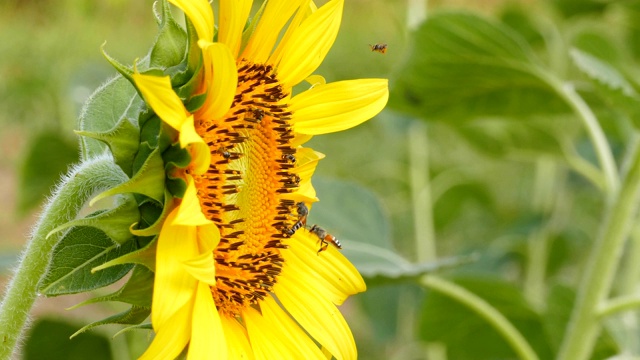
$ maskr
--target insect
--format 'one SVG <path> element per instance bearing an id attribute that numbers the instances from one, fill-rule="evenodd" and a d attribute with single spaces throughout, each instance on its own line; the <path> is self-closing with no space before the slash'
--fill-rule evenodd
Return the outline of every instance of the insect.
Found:
<path id="1" fill-rule="evenodd" d="M 308 209 L 304 202 L 299 202 L 295 205 L 297 205 L 297 211 L 298 219 L 296 223 L 289 229 L 286 230 L 287 235 L 291 236 L 292 235 L 299 229 L 304 226 L 306 226 L 306 224 L 308 213 Z"/>
<path id="2" fill-rule="evenodd" d="M 330 234 L 324 229 L 317 225 L 314 225 L 308 230 L 313 233 L 318 237 L 321 244 L 319 249 L 317 253 L 319 255 L 320 252 L 325 251 L 330 243 L 334 245 L 337 249 L 342 249 L 342 245 L 336 237 Z"/>
<path id="3" fill-rule="evenodd" d="M 225 147 L 220 147 L 217 152 L 221 154 L 222 155 L 224 159 L 229 159 L 231 157 L 231 153 L 224 148 Z"/>
<path id="4" fill-rule="evenodd" d="M 385 54 L 387 50 L 387 44 L 382 43 L 378 43 L 373 45 L 369 44 L 371 51 L 380 52 L 378 53 Z"/>
<path id="5" fill-rule="evenodd" d="M 258 108 L 254 108 L 253 110 L 252 108 L 252 113 L 255 118 L 259 122 L 263 119 L 265 114 L 264 110 Z"/>
<path id="6" fill-rule="evenodd" d="M 296 159 L 294 155 L 290 154 L 286 154 L 282 156 L 282 158 L 294 164 L 296 161 Z"/>

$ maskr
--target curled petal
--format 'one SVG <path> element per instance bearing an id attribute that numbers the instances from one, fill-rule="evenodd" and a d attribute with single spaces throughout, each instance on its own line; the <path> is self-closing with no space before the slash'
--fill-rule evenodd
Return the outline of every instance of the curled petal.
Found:
<path id="1" fill-rule="evenodd" d="M 198 34 L 198 38 L 210 41 L 213 40 L 214 21 L 214 17 L 212 9 L 208 1 L 206 0 L 168 0 L 173 4 L 182 10 L 187 16 L 193 24 Z"/>
<path id="2" fill-rule="evenodd" d="M 290 104 L 290 109 L 294 114 L 294 130 L 299 133 L 313 135 L 335 132 L 345 130 L 360 124 L 378 114 L 386 105 L 388 98 L 388 81 L 384 79 L 361 79 L 359 80 L 340 81 L 322 85 L 318 85 L 292 98 Z"/>
<path id="3" fill-rule="evenodd" d="M 230 108 L 237 89 L 238 76 L 236 63 L 229 49 L 225 44 L 200 41 L 199 44 L 202 48 L 205 59 L 205 67 L 208 63 L 212 68 L 210 71 L 212 75 L 208 89 L 208 93 L 207 100 L 198 113 L 202 117 L 210 119 L 218 119 L 225 115 Z"/>
<path id="4" fill-rule="evenodd" d="M 203 253 L 192 259 L 183 262 L 183 266 L 185 267 L 185 270 L 200 282 L 205 284 L 209 286 L 215 286 L 216 282 L 215 273 L 215 264 L 212 252 L 206 252 L 208 253 Z"/>
<path id="5" fill-rule="evenodd" d="M 180 131 L 182 125 L 187 119 L 189 114 L 178 96 L 173 90 L 171 84 L 170 76 L 158 77 L 159 76 L 146 75 L 135 72 L 132 76 L 137 88 L 142 94 L 146 102 L 163 121 L 176 130 Z"/>
<path id="6" fill-rule="evenodd" d="M 197 194 L 197 190 L 193 178 L 189 175 L 187 178 L 187 187 L 181 203 L 177 209 L 177 214 L 172 221 L 172 224 L 186 226 L 198 226 L 212 224 L 212 221 L 206 218 L 201 209 L 200 203 Z M 169 219 L 165 220 L 169 222 Z"/>

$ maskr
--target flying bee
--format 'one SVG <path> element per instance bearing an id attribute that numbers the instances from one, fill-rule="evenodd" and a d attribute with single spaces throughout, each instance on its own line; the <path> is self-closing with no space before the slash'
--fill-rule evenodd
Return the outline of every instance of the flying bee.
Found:
<path id="1" fill-rule="evenodd" d="M 382 43 L 378 43 L 373 45 L 369 44 L 371 51 L 378 52 L 382 54 L 385 54 L 387 50 L 387 44 Z"/>
<path id="2" fill-rule="evenodd" d="M 284 159 L 293 164 L 295 164 L 296 160 L 295 156 L 291 154 L 285 154 L 281 157 Z"/>
<path id="3" fill-rule="evenodd" d="M 292 235 L 299 229 L 304 226 L 306 226 L 306 224 L 308 213 L 308 207 L 303 203 L 305 202 L 299 202 L 295 205 L 297 205 L 297 211 L 298 219 L 296 223 L 290 228 L 285 231 L 287 235 L 291 236 Z"/>
<path id="4" fill-rule="evenodd" d="M 315 234 L 319 239 L 320 244 L 321 242 L 320 248 L 317 253 L 319 255 L 320 252 L 327 250 L 330 243 L 334 245 L 337 249 L 342 249 L 342 246 L 338 239 L 319 226 L 314 224 L 309 230 L 310 232 Z"/>

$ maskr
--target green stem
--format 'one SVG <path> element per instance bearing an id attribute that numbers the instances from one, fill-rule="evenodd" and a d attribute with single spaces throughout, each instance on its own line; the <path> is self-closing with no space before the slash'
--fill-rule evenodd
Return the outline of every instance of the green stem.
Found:
<path id="1" fill-rule="evenodd" d="M 429 166 L 428 141 L 426 126 L 420 122 L 415 122 L 409 129 L 409 146 L 410 178 L 414 223 L 414 227 L 416 246 L 417 262 L 436 261 L 436 256 L 435 233 L 433 223 L 432 205 Z"/>
<path id="2" fill-rule="evenodd" d="M 73 219 L 77 214 L 82 206 L 97 189 L 104 189 L 122 182 L 127 179 L 126 175 L 114 164 L 112 158 L 105 157 L 91 160 L 73 169 L 58 187 L 46 206 L 37 223 L 10 284 L 0 306 L 0 360 L 10 359 L 27 321 L 28 315 L 37 295 L 38 282 L 45 273 L 52 249 L 62 235 L 58 233 L 54 234 L 47 238 L 47 234 L 56 227 Z"/>
<path id="3" fill-rule="evenodd" d="M 631 295 L 627 296 L 623 296 L 609 300 L 600 307 L 597 315 L 600 317 L 606 317 L 611 315 L 622 311 L 636 309 L 640 307 L 640 295 Z"/>
<path id="4" fill-rule="evenodd" d="M 527 360 L 537 360 L 538 357 L 521 333 L 502 314 L 483 299 L 456 284 L 433 275 L 426 275 L 421 278 L 422 285 L 444 294 L 465 305 L 482 317 L 501 334 L 504 338 L 511 346 L 520 359 Z"/>
<path id="5" fill-rule="evenodd" d="M 602 171 L 604 173 L 605 185 L 605 192 L 609 200 L 618 191 L 620 182 L 614 158 L 610 147 L 603 130 L 598 122 L 596 117 L 590 108 L 570 84 L 563 84 L 553 78 L 548 78 L 547 81 L 554 89 L 560 97 L 564 99 L 566 102 L 579 117 L 583 123 L 591 140 Z"/>
<path id="6" fill-rule="evenodd" d="M 621 256 L 625 241 L 629 234 L 636 215 L 640 196 L 640 148 L 636 148 L 627 174 L 624 179 L 621 190 L 613 194 L 613 201 L 607 205 L 606 216 L 587 263 L 585 273 L 579 288 L 574 309 L 561 346 L 558 359 L 563 360 L 580 360 L 587 359 L 591 353 L 600 330 L 600 325 L 598 317 L 598 308 L 609 294 L 615 273 Z"/>

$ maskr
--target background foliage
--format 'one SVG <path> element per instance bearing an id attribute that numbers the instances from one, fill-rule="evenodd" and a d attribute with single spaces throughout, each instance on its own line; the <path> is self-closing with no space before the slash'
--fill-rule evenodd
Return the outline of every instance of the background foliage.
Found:
<path id="1" fill-rule="evenodd" d="M 576 289 L 604 213 L 610 181 L 599 169 L 600 160 L 587 131 L 568 103 L 563 85 L 571 84 L 597 116 L 618 169 L 624 167 L 629 148 L 638 141 L 635 133 L 640 121 L 638 66 L 640 43 L 640 1 L 561 0 L 480 2 L 443 0 L 429 4 L 429 21 L 413 30 L 407 27 L 408 3 L 388 0 L 347 0 L 344 19 L 336 44 L 318 72 L 330 81 L 366 77 L 389 77 L 392 93 L 388 109 L 372 121 L 352 130 L 313 139 L 311 147 L 328 155 L 318 167 L 315 183 L 321 202 L 313 207 L 309 223 L 321 223 L 343 242 L 345 254 L 354 261 L 366 278 L 370 290 L 349 300 L 343 308 L 354 333 L 361 359 L 476 359 L 517 358 L 511 346 L 482 318 L 451 298 L 419 285 L 419 275 L 435 272 L 486 300 L 514 324 L 542 360 L 556 356 L 576 297 Z M 68 0 L 31 2 L 10 0 L 0 4 L 0 198 L 4 205 L 0 211 L 0 227 L 5 237 L 0 240 L 0 276 L 8 274 L 34 213 L 61 173 L 77 158 L 77 139 L 73 133 L 81 104 L 91 92 L 114 72 L 98 51 L 105 39 L 107 52 L 127 65 L 146 52 L 156 33 L 150 2 Z M 113 310 L 96 305 L 63 313 L 62 309 L 80 300 L 42 299 L 36 313 L 44 319 L 33 327 L 23 354 L 25 359 L 53 348 L 42 340 L 45 327 L 79 328 Z M 618 354 L 640 357 L 639 319 L 634 311 L 608 317 L 592 359 L 604 359 Z M 639 277 L 640 229 L 635 227 L 613 288 L 616 295 L 628 295 L 636 292 Z M 109 343 L 112 359 L 135 357 L 149 342 L 144 332 L 128 332 Z M 370 52 L 368 44 L 388 43 L 387 55 Z M 94 349 L 105 344 L 90 336 L 73 338 L 72 343 L 95 342 Z M 119 330 L 114 326 L 89 333 L 110 336 Z"/>

